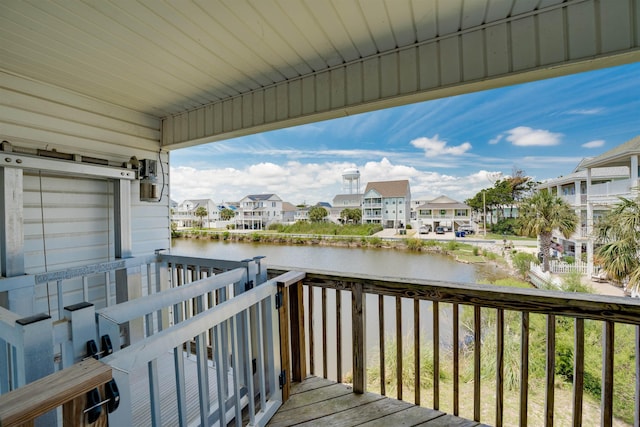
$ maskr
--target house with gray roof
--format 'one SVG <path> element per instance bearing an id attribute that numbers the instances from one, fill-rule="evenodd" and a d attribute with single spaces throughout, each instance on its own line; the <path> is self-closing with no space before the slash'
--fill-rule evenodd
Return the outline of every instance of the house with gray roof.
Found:
<path id="1" fill-rule="evenodd" d="M 219 221 L 219 209 L 212 199 L 188 199 L 171 208 L 171 221 L 175 223 L 178 227 L 192 227 L 215 228 L 217 221 Z M 207 212 L 206 216 L 202 217 L 197 216 L 196 211 L 202 206 Z"/>
<path id="2" fill-rule="evenodd" d="M 264 229 L 273 223 L 283 223 L 283 202 L 281 198 L 274 194 L 258 194 L 256 195 L 248 195 L 239 201 L 239 213 L 236 217 L 236 227 L 242 229 Z"/>
<path id="3" fill-rule="evenodd" d="M 398 180 L 394 181 L 368 182 L 363 196 L 362 211 L 362 223 L 375 223 L 380 224 L 385 228 L 401 228 L 406 226 L 410 221 L 411 199 L 410 185 L 408 180 Z"/>

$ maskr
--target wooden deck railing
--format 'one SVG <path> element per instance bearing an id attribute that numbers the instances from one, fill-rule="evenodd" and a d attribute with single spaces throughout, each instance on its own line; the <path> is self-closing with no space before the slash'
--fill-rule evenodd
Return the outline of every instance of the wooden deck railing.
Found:
<path id="1" fill-rule="evenodd" d="M 444 368 L 443 352 L 452 357 L 451 401 L 446 403 L 453 415 L 461 415 L 461 357 L 473 353 L 471 360 L 473 371 L 472 413 L 462 415 L 479 421 L 487 400 L 493 401 L 494 424 L 505 425 L 505 339 L 515 334 L 519 335 L 517 420 L 508 422 L 526 426 L 531 415 L 530 366 L 544 362 L 544 425 L 553 425 L 556 412 L 555 393 L 557 348 L 556 326 L 559 322 L 572 324 L 574 344 L 572 350 L 572 425 L 582 425 L 585 378 L 585 355 L 594 345 L 585 343 L 585 322 L 592 320 L 602 322 L 602 351 L 600 425 L 611 426 L 613 421 L 615 332 L 616 326 L 627 325 L 634 329 L 635 365 L 627 374 L 635 377 L 635 426 L 640 422 L 640 300 L 626 298 L 469 284 L 462 284 L 424 280 L 397 280 L 361 275 L 351 277 L 327 272 L 307 271 L 298 286 L 303 297 L 295 300 L 305 302 L 302 309 L 290 303 L 291 323 L 299 322 L 304 331 L 291 353 L 293 366 L 307 363 L 310 374 L 353 384 L 354 392 L 374 391 L 387 394 L 387 387 L 395 388 L 397 398 L 411 400 L 417 404 L 423 404 L 421 393 L 427 389 L 433 400 L 427 404 L 435 409 L 443 409 L 441 375 Z M 412 399 L 403 392 L 407 375 L 403 362 L 407 346 L 402 341 L 412 343 L 414 350 L 412 384 L 425 383 L 420 367 L 427 347 L 433 370 L 429 387 L 415 386 Z M 544 357 L 531 344 L 531 314 L 544 316 Z M 495 366 L 494 391 L 489 397 L 481 384 L 486 380 L 481 368 L 483 360 Z M 367 381 L 367 373 L 377 371 L 380 380 L 375 389 Z M 483 350 L 490 340 L 495 341 L 495 352 L 490 357 Z M 516 317 L 519 326 L 514 332 L 504 316 Z M 387 372 L 388 357 L 396 360 L 395 372 Z M 490 316 L 492 321 L 491 331 L 483 329 L 483 323 Z M 282 269 L 269 269 L 269 275 L 280 274 Z M 395 336 L 395 348 L 390 352 L 391 336 Z M 379 361 L 370 358 L 371 353 L 379 356 Z M 428 320 L 423 313 L 431 309 Z M 468 331 L 463 338 L 459 334 Z"/>
<path id="2" fill-rule="evenodd" d="M 107 383 L 112 379 L 112 368 L 92 358 L 90 358 L 64 370 L 59 371 L 11 392 L 0 396 L 0 426 L 6 427 L 15 426 L 33 426 L 36 419 L 61 406 L 63 407 L 63 418 L 65 426 L 79 426 L 90 425 L 84 410 L 86 406 L 86 396 L 90 391 Z M 99 417 L 94 425 L 107 425 L 105 411 L 100 410 L 101 422 Z"/>

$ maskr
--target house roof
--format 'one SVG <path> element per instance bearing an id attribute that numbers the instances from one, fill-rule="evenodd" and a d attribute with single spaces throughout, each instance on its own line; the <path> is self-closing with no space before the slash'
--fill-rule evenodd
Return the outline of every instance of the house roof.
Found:
<path id="1" fill-rule="evenodd" d="M 287 212 L 296 211 L 297 209 L 298 208 L 294 205 L 288 202 L 283 202 L 282 204 L 282 208 L 283 212 Z"/>
<path id="2" fill-rule="evenodd" d="M 624 166 L 629 165 L 629 157 L 633 155 L 640 155 L 640 135 L 598 156 L 583 162 L 583 166 L 591 168 L 598 167 L 603 167 Z"/>
<path id="3" fill-rule="evenodd" d="M 247 195 L 246 198 L 248 198 L 254 201 L 258 201 L 271 200 L 273 197 L 276 201 L 281 199 L 276 195 L 272 193 L 273 194 L 267 194 L 251 195 Z"/>
<path id="4" fill-rule="evenodd" d="M 471 209 L 471 207 L 463 203 L 457 201 L 446 196 L 443 195 L 438 197 L 419 206 L 418 209 Z"/>
<path id="5" fill-rule="evenodd" d="M 366 185 L 365 194 L 372 190 L 374 190 L 378 193 L 383 197 L 405 197 L 409 192 L 410 186 L 408 180 L 395 180 L 397 181 L 392 181 L 370 182 Z"/>
<path id="6" fill-rule="evenodd" d="M 363 194 L 337 194 L 333 199 L 333 205 L 336 205 L 345 201 L 352 202 L 350 201 L 355 201 L 359 204 L 362 200 Z"/>

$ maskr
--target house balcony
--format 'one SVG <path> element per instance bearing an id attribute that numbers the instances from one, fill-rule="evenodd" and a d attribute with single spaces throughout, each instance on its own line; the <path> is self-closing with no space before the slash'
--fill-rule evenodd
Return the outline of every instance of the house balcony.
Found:
<path id="1" fill-rule="evenodd" d="M 382 208 L 383 206 L 384 205 L 380 202 L 367 202 L 365 201 L 362 205 L 363 208 Z"/>
<path id="2" fill-rule="evenodd" d="M 630 197 L 638 193 L 639 180 L 625 179 L 627 180 L 618 180 L 592 185 L 587 200 L 596 202 L 604 200 L 611 200 L 616 203 L 618 197 Z"/>
<path id="3" fill-rule="evenodd" d="M 80 303 L 52 292 L 50 304 L 61 312 L 26 320 L 2 309 L 0 313 L 0 338 L 8 349 L 0 376 L 0 424 L 20 423 L 44 414 L 36 422 L 55 426 L 63 417 L 47 411 L 62 404 L 64 416 L 86 417 L 87 391 L 97 387 L 100 401 L 112 395 L 114 384 L 119 391 L 119 405 L 107 404 L 99 415 L 113 425 L 249 425 L 292 425 L 291 421 L 355 426 L 365 422 L 396 425 L 399 416 L 427 425 L 476 425 L 481 422 L 497 425 L 580 424 L 597 418 L 601 425 L 612 425 L 621 392 L 639 420 L 640 388 L 614 382 L 614 371 L 623 369 L 638 384 L 640 365 L 614 359 L 620 338 L 631 338 L 636 360 L 640 360 L 640 299 L 612 297 L 424 280 L 405 281 L 378 277 L 314 271 L 267 270 L 260 257 L 237 262 L 177 256 L 162 254 L 15 278 L 0 279 L 0 291 L 52 284 L 62 292 L 69 283 L 96 275 L 118 277 L 126 273 L 129 286 L 139 286 L 144 298 L 95 308 L 86 294 Z M 57 387 L 54 394 L 39 383 L 26 389 L 41 366 L 46 364 Z M 585 360 L 593 360 L 593 351 L 599 351 L 598 375 L 585 370 Z M 587 392 L 586 382 L 598 382 L 601 398 L 594 400 Z M 558 341 L 561 328 L 569 328 L 573 344 Z M 594 333 L 602 337 L 600 346 L 590 345 Z M 110 338 L 112 346 L 104 346 L 104 337 Z M 82 361 L 92 354 L 98 361 Z"/>

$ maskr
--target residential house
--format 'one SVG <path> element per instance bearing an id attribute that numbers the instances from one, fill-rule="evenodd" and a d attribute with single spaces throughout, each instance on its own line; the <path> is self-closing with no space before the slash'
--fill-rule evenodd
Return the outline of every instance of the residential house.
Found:
<path id="1" fill-rule="evenodd" d="M 261 194 L 259 195 L 248 195 L 239 201 L 240 211 L 236 219 L 236 227 L 243 229 L 264 229 L 273 223 L 283 223 L 283 202 L 281 198 L 274 194 Z"/>
<path id="2" fill-rule="evenodd" d="M 214 228 L 216 227 L 216 222 L 220 220 L 219 216 L 220 208 L 210 199 L 190 199 L 178 204 L 171 212 L 171 221 L 177 224 L 178 227 L 193 227 Z M 196 213 L 201 206 L 206 210 L 207 214 L 200 218 Z"/>
<path id="3" fill-rule="evenodd" d="M 574 208 L 580 220 L 577 230 L 568 239 L 555 231 L 553 237 L 559 252 L 573 255 L 578 259 L 584 258 L 582 254 L 586 253 L 587 267 L 589 275 L 594 271 L 593 257 L 595 242 L 593 228 L 598 219 L 619 202 L 619 197 L 633 198 L 638 195 L 639 178 L 640 135 L 596 157 L 584 159 L 574 170 L 571 174 L 547 181 L 538 186 L 539 189 L 546 189 L 561 197 Z"/>
<path id="4" fill-rule="evenodd" d="M 471 226 L 471 214 L 472 208 L 465 204 L 443 195 L 439 197 L 423 204 L 418 207 L 416 220 L 422 225 L 426 226 L 434 231 L 437 227 L 443 227 L 448 230 L 452 231 L 462 226 Z"/>
<path id="5" fill-rule="evenodd" d="M 333 199 L 331 208 L 329 210 L 329 220 L 335 223 L 341 223 L 341 212 L 345 209 L 362 209 L 362 202 L 363 194 L 337 194 Z"/>
<path id="6" fill-rule="evenodd" d="M 363 197 L 362 210 L 362 223 L 375 223 L 380 224 L 385 228 L 401 228 L 406 226 L 410 221 L 411 196 L 410 189 L 410 185 L 408 180 L 399 180 L 395 181 L 369 182 L 366 187 Z"/>
<path id="7" fill-rule="evenodd" d="M 294 205 L 288 202 L 283 202 L 282 205 L 282 222 L 285 223 L 294 223 L 296 220 L 296 214 L 298 210 L 298 208 Z"/>

